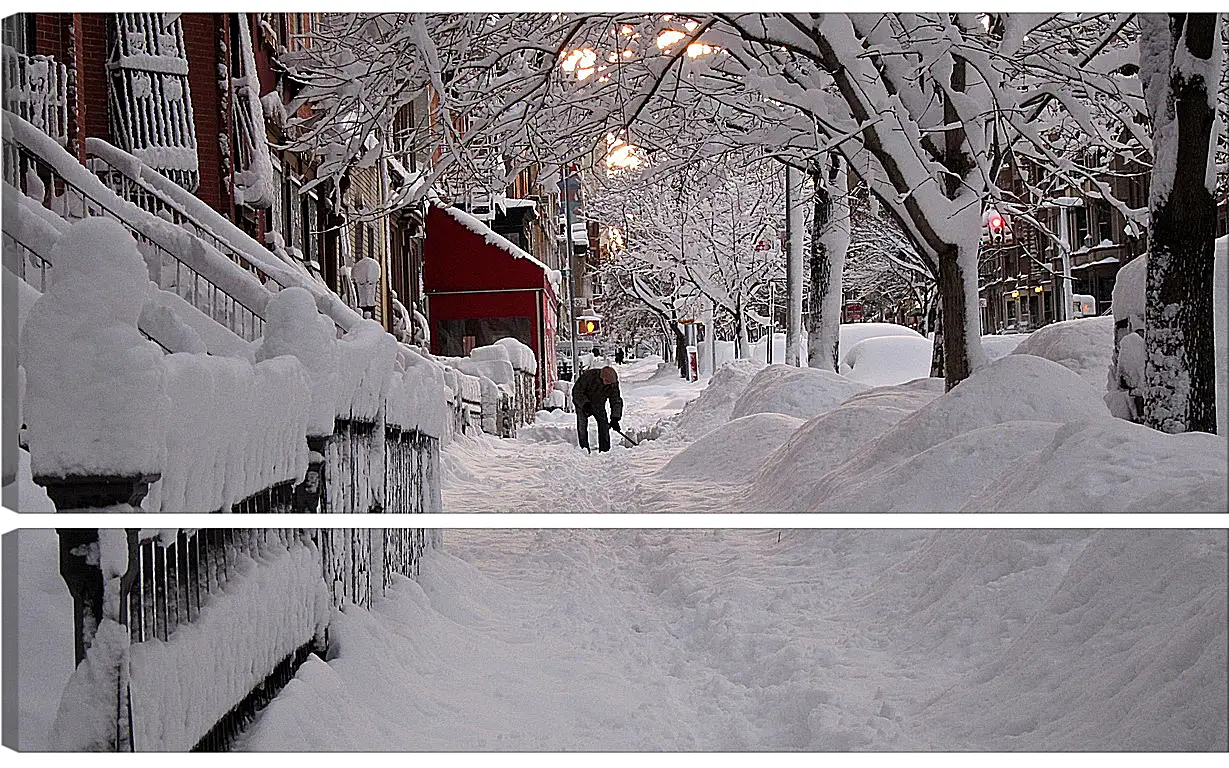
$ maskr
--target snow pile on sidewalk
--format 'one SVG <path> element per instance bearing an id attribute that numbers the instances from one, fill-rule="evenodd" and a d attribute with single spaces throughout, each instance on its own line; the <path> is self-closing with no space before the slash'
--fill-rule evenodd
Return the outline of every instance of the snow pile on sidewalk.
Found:
<path id="1" fill-rule="evenodd" d="M 684 438 L 695 439 L 729 421 L 735 404 L 753 378 L 764 366 L 758 362 L 740 359 L 732 361 L 720 367 L 697 398 L 686 404 L 672 422 L 674 431 Z"/>
<path id="2" fill-rule="evenodd" d="M 754 376 L 731 410 L 730 418 L 734 419 L 756 413 L 780 413 L 802 419 L 808 419 L 835 407 L 851 397 L 868 389 L 866 385 L 830 371 L 774 364 L 763 369 Z"/>
<path id="3" fill-rule="evenodd" d="M 1063 365 L 1086 379 L 1091 385 L 1099 389 L 1105 387 L 1114 351 L 1114 318 L 1108 316 L 1082 318 L 1050 324 L 1034 332 L 1014 349 L 1014 354 L 1026 354 L 1044 358 Z"/>
<path id="4" fill-rule="evenodd" d="M 1068 368 L 1030 355 L 1009 355 L 983 368 L 949 392 L 891 427 L 810 488 L 811 496 L 795 502 L 814 511 L 911 512 L 938 511 L 1122 511 L 1151 503 L 1173 511 L 1224 511 L 1227 502 L 1224 485 L 1226 458 L 1225 441 L 1210 435 L 1168 435 L 1113 420 L 1096 390 Z"/>
<path id="5" fill-rule="evenodd" d="M 1096 533 L 1023 633 L 992 662 L 966 677 L 958 687 L 939 696 L 925 711 L 914 732 L 932 746 L 951 750 L 995 748 L 1026 751 L 1080 750 L 1097 751 L 1154 751 L 1225 750 L 1227 703 L 1226 572 L 1225 532 L 1114 530 Z M 1220 578 L 1193 578 L 1220 572 Z"/>
<path id="6" fill-rule="evenodd" d="M 804 423 L 801 419 L 777 413 L 757 413 L 732 420 L 706 434 L 671 459 L 657 474 L 664 479 L 685 478 L 720 483 L 743 482 L 746 475 L 791 436 Z M 735 446 L 738 450 L 730 451 L 731 446 Z"/>
<path id="7" fill-rule="evenodd" d="M 903 384 L 878 387 L 856 395 L 837 407 L 809 420 L 761 464 L 744 496 L 744 510 L 750 512 L 795 512 L 809 508 L 824 477 L 856 452 L 873 441 L 905 417 L 941 396 L 944 390 L 943 379 L 922 378 Z"/>

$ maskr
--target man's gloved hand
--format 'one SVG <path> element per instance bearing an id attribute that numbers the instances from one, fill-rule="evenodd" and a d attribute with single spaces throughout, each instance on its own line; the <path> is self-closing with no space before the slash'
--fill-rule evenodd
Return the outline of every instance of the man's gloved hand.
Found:
<path id="1" fill-rule="evenodd" d="M 620 423 L 619 419 L 612 419 L 610 422 L 610 426 L 612 430 L 616 431 L 620 431 Z"/>

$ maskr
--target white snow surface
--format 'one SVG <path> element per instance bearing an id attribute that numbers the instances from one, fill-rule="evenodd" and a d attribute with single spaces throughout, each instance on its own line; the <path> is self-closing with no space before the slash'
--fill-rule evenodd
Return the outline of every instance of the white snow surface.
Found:
<path id="1" fill-rule="evenodd" d="M 739 359 L 720 366 L 696 399 L 686 404 L 672 421 L 673 428 L 684 437 L 697 438 L 729 420 L 735 403 L 757 372 L 763 368 L 763 364 L 751 360 Z M 663 364 L 662 375 L 677 378 L 678 374 L 672 365 Z"/>
<path id="2" fill-rule="evenodd" d="M 839 354 L 842 362 L 846 362 L 849 351 L 860 342 L 866 339 L 878 337 L 901 337 L 922 339 L 924 337 L 916 331 L 905 326 L 893 323 L 871 322 L 863 323 L 841 323 L 839 327 Z"/>
<path id="3" fill-rule="evenodd" d="M 1226 535 L 1224 531 L 610 530 L 446 530 L 443 549 L 427 553 L 418 582 L 401 579 L 370 610 L 345 611 L 331 625 L 329 661 L 312 658 L 255 723 L 242 745 L 247 750 L 751 751 L 1226 749 Z"/>
<path id="4" fill-rule="evenodd" d="M 213 595 L 203 607 L 199 619 L 177 627 L 166 642 L 156 639 L 134 644 L 130 650 L 134 748 L 143 751 L 185 751 L 191 748 L 225 712 L 266 676 L 279 661 L 323 631 L 333 607 L 321 574 L 320 554 L 314 545 L 295 542 L 288 551 L 275 552 L 273 546 L 254 557 L 240 554 L 236 570 L 222 593 Z M 234 630 L 245 627 L 261 627 L 260 632 Z"/>
<path id="5" fill-rule="evenodd" d="M 29 311 L 22 329 L 21 347 L 27 385 L 23 404 L 34 475 L 142 474 L 159 471 L 165 452 L 162 439 L 171 402 L 165 394 L 166 380 L 162 351 L 136 329 L 150 284 L 145 263 L 131 236 L 116 222 L 99 217 L 77 221 L 57 241 L 51 253 L 51 262 L 60 265 L 56 279 Z"/>
<path id="6" fill-rule="evenodd" d="M 1080 375 L 1096 388 L 1102 389 L 1106 387 L 1114 349 L 1114 318 L 1109 316 L 1099 316 L 1062 321 L 1045 326 L 1034 332 L 1014 349 L 1014 353 L 1038 356 L 1058 363 Z"/>
<path id="7" fill-rule="evenodd" d="M 924 378 L 874 389 L 855 384 L 855 392 L 802 423 L 765 419 L 738 420 L 732 402 L 752 393 L 754 363 L 726 365 L 709 382 L 687 383 L 655 358 L 630 362 L 621 369 L 625 430 L 641 443 L 635 447 L 615 436 L 611 453 L 589 455 L 577 449 L 573 413 L 540 413 L 537 423 L 522 428 L 515 440 L 461 437 L 443 451 L 444 510 L 511 512 L 1021 512 L 1226 511 L 1226 466 L 1229 462 L 1223 437 L 1204 435 L 1173 436 L 1114 421 L 1096 388 L 1066 366 L 1030 355 L 1008 353 L 945 394 L 942 379 Z M 591 420 L 591 445 L 597 439 Z"/>
<path id="8" fill-rule="evenodd" d="M 839 405 L 850 397 L 868 389 L 867 385 L 830 371 L 810 368 L 801 368 L 780 364 L 773 364 L 758 372 L 735 403 L 731 415 L 732 419 L 761 412 L 780 413 L 802 419 L 808 419 Z"/>
<path id="9" fill-rule="evenodd" d="M 777 413 L 757 413 L 734 419 L 704 435 L 672 458 L 658 473 L 666 478 L 683 477 L 717 483 L 740 482 L 795 432 L 803 423 L 802 419 Z M 738 446 L 738 452 L 731 452 L 730 446 Z"/>

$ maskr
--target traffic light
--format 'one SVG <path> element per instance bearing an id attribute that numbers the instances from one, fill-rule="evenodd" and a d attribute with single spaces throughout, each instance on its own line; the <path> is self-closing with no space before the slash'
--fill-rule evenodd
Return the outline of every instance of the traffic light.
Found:
<path id="1" fill-rule="evenodd" d="M 577 321 L 577 335 L 595 335 L 601 332 L 601 323 L 599 318 L 587 317 L 589 318 L 579 318 Z"/>
<path id="2" fill-rule="evenodd" d="M 1009 224 L 1004 216 L 994 209 L 990 209 L 986 214 L 983 223 L 983 231 L 982 242 L 997 245 L 1008 244 L 1012 242 L 1012 236 Z"/>

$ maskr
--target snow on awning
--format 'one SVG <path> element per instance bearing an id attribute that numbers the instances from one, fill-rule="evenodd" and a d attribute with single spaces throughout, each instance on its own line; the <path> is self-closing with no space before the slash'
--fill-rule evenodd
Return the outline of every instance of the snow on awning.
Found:
<path id="1" fill-rule="evenodd" d="M 552 270 L 532 255 L 497 233 L 481 221 L 467 213 L 455 207 L 441 207 L 442 210 L 463 226 L 472 232 L 483 237 L 486 243 L 506 252 L 515 258 L 525 259 L 537 266 L 545 273 L 549 274 Z"/>

